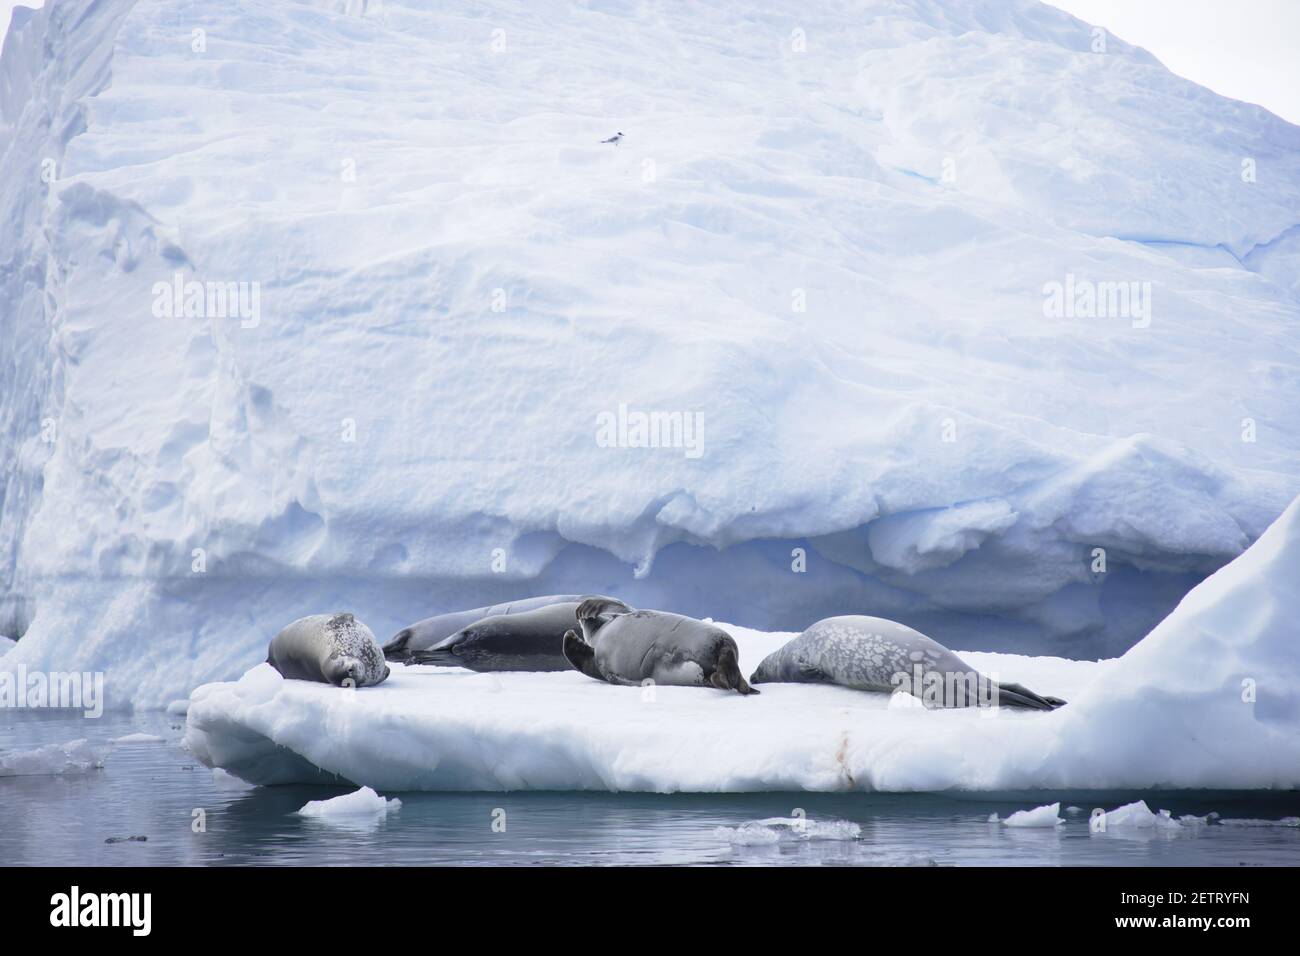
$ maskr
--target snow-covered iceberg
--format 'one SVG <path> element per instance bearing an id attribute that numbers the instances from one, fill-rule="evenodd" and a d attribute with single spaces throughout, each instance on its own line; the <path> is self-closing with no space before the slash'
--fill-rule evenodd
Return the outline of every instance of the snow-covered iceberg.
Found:
<path id="1" fill-rule="evenodd" d="M 1300 504 L 1298 499 L 1249 551 L 1197 587 L 1150 635 L 1120 659 L 1097 663 L 980 653 L 966 655 L 977 669 L 1071 701 L 1050 714 L 890 707 L 888 697 L 829 686 L 764 684 L 760 696 L 746 698 L 699 688 L 631 688 L 602 684 L 577 673 L 495 674 L 395 665 L 388 683 L 353 691 L 282 678 L 263 663 L 236 682 L 205 685 L 194 691 L 185 741 L 199 759 L 256 783 L 349 781 L 383 790 L 587 789 L 664 791 L 1207 788 L 1300 788 L 1300 655 L 1296 654 L 1296 621 L 1300 619 Z M 745 671 L 791 636 L 734 629 Z"/>
<path id="2" fill-rule="evenodd" d="M 829 613 L 872 613 L 903 620 L 955 648 L 1099 658 L 1120 654 L 1158 622 L 1196 582 L 1241 553 L 1300 491 L 1300 309 L 1293 266 L 1300 251 L 1300 128 L 1172 75 L 1148 54 L 1035 0 L 886 0 L 810 5 L 792 0 L 674 5 L 322 0 L 50 0 L 39 12 L 18 11 L 0 57 L 0 405 L 0 633 L 21 638 L 3 666 L 106 672 L 109 704 L 166 705 L 202 682 L 242 674 L 287 620 L 346 606 L 382 635 L 437 611 L 547 592 L 594 592 L 767 630 L 796 630 Z"/>

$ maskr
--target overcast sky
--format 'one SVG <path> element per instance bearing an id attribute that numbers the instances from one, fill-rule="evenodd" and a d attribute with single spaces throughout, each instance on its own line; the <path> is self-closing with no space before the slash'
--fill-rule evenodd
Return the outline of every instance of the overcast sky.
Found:
<path id="1" fill-rule="evenodd" d="M 1300 124 L 1300 0 L 1050 0 L 1055 5 L 1153 53 L 1171 70 L 1227 96 L 1262 105 L 1293 123 Z M 6 30 L 14 0 L 0 0 L 0 31 Z M 40 6 L 39 0 L 29 0 L 20 5 Z"/>
<path id="2" fill-rule="evenodd" d="M 1172 71 L 1224 95 L 1264 106 L 1292 123 L 1300 124 L 1300 0 L 1049 0 L 1055 5 L 1090 23 L 1101 26 L 1126 41 L 1147 49 Z"/>

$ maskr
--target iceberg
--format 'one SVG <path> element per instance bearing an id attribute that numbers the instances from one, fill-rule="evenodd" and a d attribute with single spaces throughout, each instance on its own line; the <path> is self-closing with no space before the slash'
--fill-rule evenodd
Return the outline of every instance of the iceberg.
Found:
<path id="1" fill-rule="evenodd" d="M 380 790 L 589 790 L 666 792 L 1098 789 L 1293 789 L 1300 785 L 1300 657 L 1294 653 L 1294 622 L 1300 614 L 1300 498 L 1245 554 L 1196 587 L 1150 635 L 1119 659 L 1098 662 L 980 653 L 966 654 L 971 665 L 998 679 L 1021 681 L 1071 702 L 1052 712 L 1018 712 L 999 708 L 948 710 L 891 707 L 890 696 L 825 685 L 770 684 L 752 698 L 692 687 L 625 687 L 598 683 L 577 672 L 475 674 L 461 669 L 395 665 L 387 683 L 358 691 L 284 678 L 262 663 L 237 681 L 201 685 L 191 697 L 184 742 L 200 761 L 256 784 L 347 782 Z M 733 627 L 745 673 L 792 636 Z M 1153 825 L 1154 815 L 1140 802 L 1109 813 L 1116 825 Z M 1035 824 L 1060 809 L 1054 804 L 1025 814 Z"/>
<path id="2" fill-rule="evenodd" d="M 1300 308 L 1292 265 L 1300 252 L 1300 128 L 1175 76 L 1148 53 L 1035 0 L 872 0 L 850 7 L 761 0 L 739 25 L 731 6 L 474 2 L 50 0 L 38 11 L 18 9 L 0 55 L 0 461 L 0 635 L 19 638 L 0 667 L 106 673 L 110 707 L 165 707 L 202 684 L 245 674 L 283 623 L 322 609 L 350 608 L 382 637 L 430 614 L 541 593 L 592 592 L 734 623 L 757 644 L 831 614 L 869 613 L 901 620 L 958 650 L 1098 660 L 1124 655 L 1198 583 L 1243 553 L 1300 491 Z M 743 764 L 721 744 L 685 779 L 593 730 L 548 717 L 555 773 L 523 759 L 452 751 L 440 730 L 384 764 L 414 784 L 661 786 L 905 786 L 1048 777 L 1039 733 L 964 757 L 933 734 L 929 777 L 875 736 L 847 736 L 844 764 L 771 725 L 773 763 Z M 1253 676 L 1262 697 L 1228 720 L 1247 736 L 1288 722 L 1259 656 L 1210 665 L 1199 651 L 1175 655 L 1160 636 L 1141 645 L 1164 669 L 1061 664 L 1061 689 L 1097 669 L 1114 677 L 1041 732 L 1096 743 L 1069 714 L 1128 714 L 1174 739 L 1201 720 L 1181 702 L 1227 692 L 1205 681 Z M 368 778 L 375 768 L 320 750 L 231 690 L 207 690 L 197 725 L 223 719 L 309 751 L 315 765 Z M 1160 779 L 1216 777 L 1245 763 L 1242 780 L 1279 780 L 1229 728 L 1215 728 L 1191 769 L 1163 750 L 1146 765 Z M 464 677 L 407 673 L 356 706 L 358 734 L 403 712 L 392 697 L 419 686 L 460 700 Z M 1083 749 L 1064 778 L 1142 775 L 1139 766 Z M 275 710 L 304 720 L 337 698 L 286 686 Z M 503 698 L 541 704 L 553 687 L 502 677 Z M 458 717 L 501 745 L 519 733 L 504 717 Z M 1107 725 L 1122 750 L 1147 738 L 1118 720 Z M 818 735 L 846 729 L 833 693 Z M 1000 739 L 1002 720 L 954 739 Z M 784 692 L 763 699 L 768 712 L 801 706 Z M 1188 639 L 1223 649 L 1219 632 Z"/>

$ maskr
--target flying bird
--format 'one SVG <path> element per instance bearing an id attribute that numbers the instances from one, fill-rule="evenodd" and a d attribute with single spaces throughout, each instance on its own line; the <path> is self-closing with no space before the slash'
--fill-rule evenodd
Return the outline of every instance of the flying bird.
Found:
<path id="1" fill-rule="evenodd" d="M 620 131 L 610 138 L 600 141 L 603 144 L 613 144 L 617 146 L 623 137 L 624 134 Z"/>

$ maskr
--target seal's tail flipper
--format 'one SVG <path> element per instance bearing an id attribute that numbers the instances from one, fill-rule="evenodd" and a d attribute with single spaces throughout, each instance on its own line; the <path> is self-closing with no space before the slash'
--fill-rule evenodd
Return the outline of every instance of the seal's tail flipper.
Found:
<path id="1" fill-rule="evenodd" d="M 631 607 L 616 599 L 600 596 L 584 598 L 577 607 L 575 614 L 584 642 L 594 646 L 597 631 L 603 626 L 616 617 L 633 612 Z"/>
<path id="2" fill-rule="evenodd" d="M 739 668 L 736 651 L 733 646 L 728 645 L 723 647 L 719 654 L 717 665 L 709 679 L 711 685 L 723 690 L 735 690 L 742 695 L 759 694 L 760 692 L 747 683 Z"/>
<path id="3" fill-rule="evenodd" d="M 391 661 L 406 662 L 408 658 L 407 646 L 413 635 L 411 628 L 405 628 L 392 638 L 382 649 L 385 659 Z"/>
<path id="4" fill-rule="evenodd" d="M 612 617 L 622 614 L 630 613 L 634 610 L 626 604 L 616 599 L 600 596 L 584 598 L 576 609 L 576 618 L 579 622 L 588 621 L 598 621 L 605 624 Z"/>
<path id="5" fill-rule="evenodd" d="M 563 636 L 562 645 L 562 651 L 563 655 L 575 669 L 594 679 L 601 680 L 606 680 L 596 667 L 594 656 L 594 649 L 579 636 L 575 630 L 569 628 Z"/>
<path id="6" fill-rule="evenodd" d="M 412 665 L 455 666 L 463 666 L 461 662 L 450 648 L 431 648 L 426 650 L 411 652 L 400 659 L 406 663 Z M 388 656 L 389 661 L 394 659 Z"/>
<path id="7" fill-rule="evenodd" d="M 1045 698 L 1038 695 L 1019 684 L 1009 683 L 998 684 L 999 696 L 999 705 L 1049 711 L 1063 705 L 1065 701 L 1055 698 Z"/>

